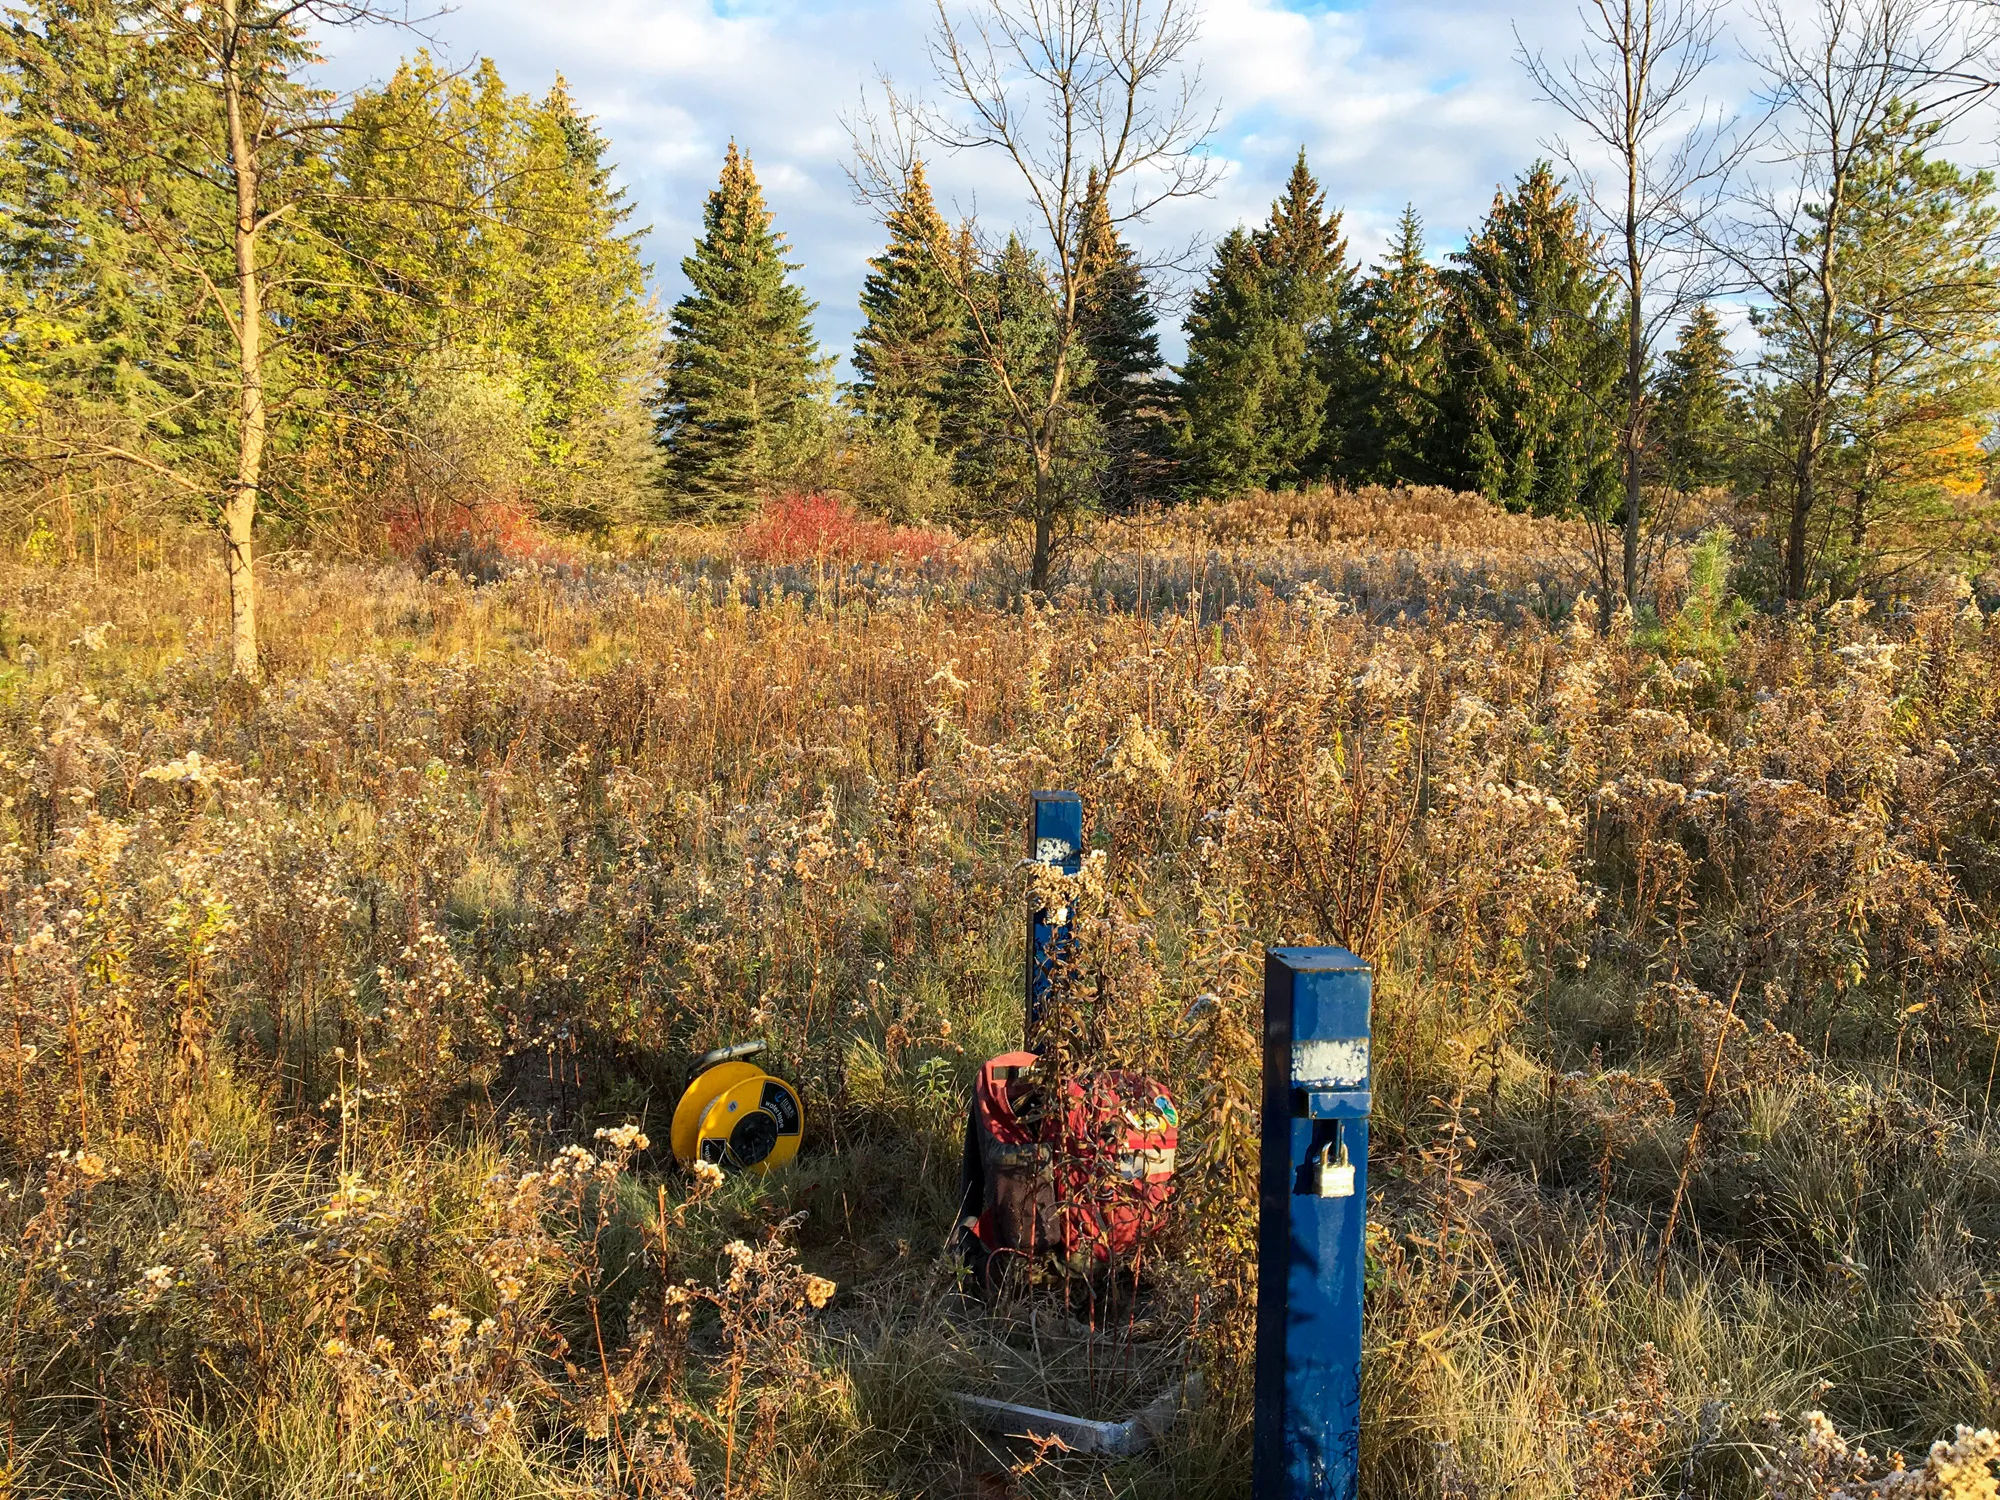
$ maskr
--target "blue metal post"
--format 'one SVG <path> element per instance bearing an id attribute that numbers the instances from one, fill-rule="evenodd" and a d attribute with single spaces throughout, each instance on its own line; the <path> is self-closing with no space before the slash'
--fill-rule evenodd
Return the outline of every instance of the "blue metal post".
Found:
<path id="1" fill-rule="evenodd" d="M 1025 982 L 1025 1035 L 1030 1047 L 1040 1026 L 1061 967 L 1069 958 L 1072 929 L 1068 911 L 1050 912 L 1037 908 L 1030 913 Z M 1080 870 L 1083 835 L 1082 806 L 1077 794 L 1065 791 L 1040 791 L 1032 793 L 1029 839 L 1030 862 L 1057 866 L 1066 875 L 1075 876 Z"/>
<path id="2" fill-rule="evenodd" d="M 1354 1500 L 1357 1494 L 1368 1126 L 1371 1104 L 1369 1058 L 1371 978 L 1367 964 L 1342 948 L 1271 948 L 1266 955 L 1256 1370 L 1252 1500 Z"/>

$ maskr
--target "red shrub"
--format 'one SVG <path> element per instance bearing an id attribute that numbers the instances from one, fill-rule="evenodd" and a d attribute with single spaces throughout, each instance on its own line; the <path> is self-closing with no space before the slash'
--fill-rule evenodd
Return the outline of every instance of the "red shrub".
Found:
<path id="1" fill-rule="evenodd" d="M 953 539 L 946 533 L 925 528 L 898 526 L 859 511 L 833 496 L 792 494 L 771 501 L 741 531 L 738 549 L 748 561 L 781 564 L 807 561 L 851 563 L 919 562 L 949 549 Z"/>
<path id="2" fill-rule="evenodd" d="M 473 505 L 450 503 L 432 506 L 398 506 L 387 517 L 387 543 L 393 554 L 410 562 L 423 575 L 443 570 L 489 582 L 526 565 L 567 563 L 570 554 L 544 532 L 530 509 L 515 501 L 492 500 Z"/>

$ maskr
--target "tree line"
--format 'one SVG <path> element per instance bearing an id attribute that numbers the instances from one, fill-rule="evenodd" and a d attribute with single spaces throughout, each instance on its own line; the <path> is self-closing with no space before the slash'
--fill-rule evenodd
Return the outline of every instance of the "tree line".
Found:
<path id="1" fill-rule="evenodd" d="M 1406 208 L 1382 257 L 1360 267 L 1303 151 L 1263 224 L 1233 230 L 1219 242 L 1185 319 L 1186 357 L 1175 370 L 1161 365 L 1151 292 L 1131 247 L 1104 229 L 1096 195 L 1085 193 L 1083 349 L 1067 420 L 1065 514 L 1322 483 L 1444 486 L 1483 493 L 1512 510 L 1616 522 L 1625 500 L 1621 426 L 1628 312 L 1583 205 L 1546 160 L 1500 191 L 1462 248 L 1433 263 L 1418 212 Z M 1992 178 L 1932 154 L 1940 126 L 1900 107 L 1861 143 L 1834 256 L 1835 350 L 1844 361 L 1813 470 L 1820 490 L 1807 539 L 1817 580 L 1840 589 L 1969 535 L 1985 521 L 1994 413 L 2000 409 Z M 947 225 L 919 166 L 889 220 L 890 242 L 871 263 L 850 384 L 839 396 L 850 452 L 872 456 L 846 475 L 871 503 L 901 514 L 1008 515 L 1020 500 L 1019 449 L 995 385 L 1047 379 L 1051 290 L 1042 261 L 1015 236 L 982 262 L 967 228 Z M 743 514 L 759 487 L 786 482 L 788 424 L 841 422 L 825 403 L 802 295 L 783 280 L 783 251 L 746 164 L 732 152 L 709 222 L 766 227 L 731 247 L 708 234 L 686 266 L 697 291 L 678 305 L 663 417 L 669 495 L 688 513 L 725 520 Z M 1767 509 L 1787 533 L 1801 431 L 1811 398 L 1815 295 L 1799 293 L 1796 306 L 1752 306 L 1750 360 L 1739 360 L 1716 305 L 1696 301 L 1645 373 L 1641 478 L 1652 505 L 1723 488 Z M 756 303 L 783 316 L 722 318 L 712 268 L 736 259 L 764 268 Z M 982 319 L 1000 331 L 1001 368 L 979 353 L 971 326 Z M 954 276 L 975 287 L 970 304 L 952 294 Z M 712 386 L 711 370 L 745 372 Z M 770 376 L 788 382 L 777 406 Z"/>
<path id="2" fill-rule="evenodd" d="M 1153 208 L 1213 185 L 1203 114 L 1179 81 L 1196 36 L 1182 0 L 1133 1 L 1107 26 L 1101 0 L 981 0 L 1007 27 L 939 19 L 933 51 L 954 115 L 904 105 L 856 126 L 856 184 L 881 215 L 887 242 L 869 264 L 849 379 L 839 381 L 749 157 L 731 143 L 684 271 L 689 290 L 663 317 L 601 134 L 560 83 L 539 97 L 509 91 L 490 62 L 453 73 L 420 52 L 383 84 L 340 99 L 309 86 L 313 28 L 383 20 L 364 0 L 25 0 L 0 42 L 0 420 L 19 540 L 33 552 L 142 546 L 163 510 L 200 516 L 224 536 L 242 669 L 255 671 L 253 545 L 450 548 L 473 514 L 592 534 L 660 518 L 732 523 L 774 491 L 836 490 L 893 517 L 1028 530 L 1038 586 L 1067 533 L 1091 513 L 1266 487 L 1361 483 L 1477 489 L 1511 508 L 1592 523 L 1607 597 L 1641 597 L 1652 547 L 1702 491 L 1726 490 L 1766 519 L 1772 593 L 1863 587 L 1915 559 L 1983 543 L 2000 300 L 1991 176 L 1946 159 L 1946 134 L 1988 86 L 1951 5 L 1929 0 L 1823 0 L 1799 13 L 1753 7 L 1766 83 L 1758 122 L 1661 132 L 1713 53 L 1723 11 L 1708 0 L 1597 0 L 1567 62 L 1523 55 L 1534 83 L 1620 165 L 1556 146 L 1501 189 L 1460 250 L 1433 258 L 1413 206 L 1373 265 L 1360 265 L 1303 149 L 1264 221 L 1223 236 L 1191 291 L 1179 367 L 1160 358 L 1161 271 L 1132 242 Z M 1005 234 L 945 218 L 925 173 L 924 153 L 997 148 L 1019 167 L 1032 212 Z M 995 34 L 1050 64 L 1025 76 L 990 51 Z M 1734 347 L 1717 307 L 1748 309 Z"/>

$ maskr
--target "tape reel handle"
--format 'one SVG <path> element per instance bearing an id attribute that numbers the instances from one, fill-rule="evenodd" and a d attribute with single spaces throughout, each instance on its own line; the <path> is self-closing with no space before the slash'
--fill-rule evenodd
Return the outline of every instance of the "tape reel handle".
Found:
<path id="1" fill-rule="evenodd" d="M 767 1050 L 767 1043 L 762 1040 L 754 1040 L 735 1044 L 710 1051 L 696 1060 L 693 1066 L 694 1073 L 698 1074 L 710 1067 L 723 1063 L 745 1059 Z"/>

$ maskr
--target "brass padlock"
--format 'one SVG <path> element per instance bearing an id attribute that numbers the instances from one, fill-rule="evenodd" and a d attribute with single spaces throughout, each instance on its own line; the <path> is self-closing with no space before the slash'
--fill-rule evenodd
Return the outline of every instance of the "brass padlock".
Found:
<path id="1" fill-rule="evenodd" d="M 1322 1198 L 1338 1198 L 1355 1196 L 1356 1171 L 1348 1156 L 1344 1138 L 1340 1143 L 1338 1159 L 1332 1157 L 1333 1145 L 1322 1146 L 1318 1166 L 1318 1195 Z"/>

